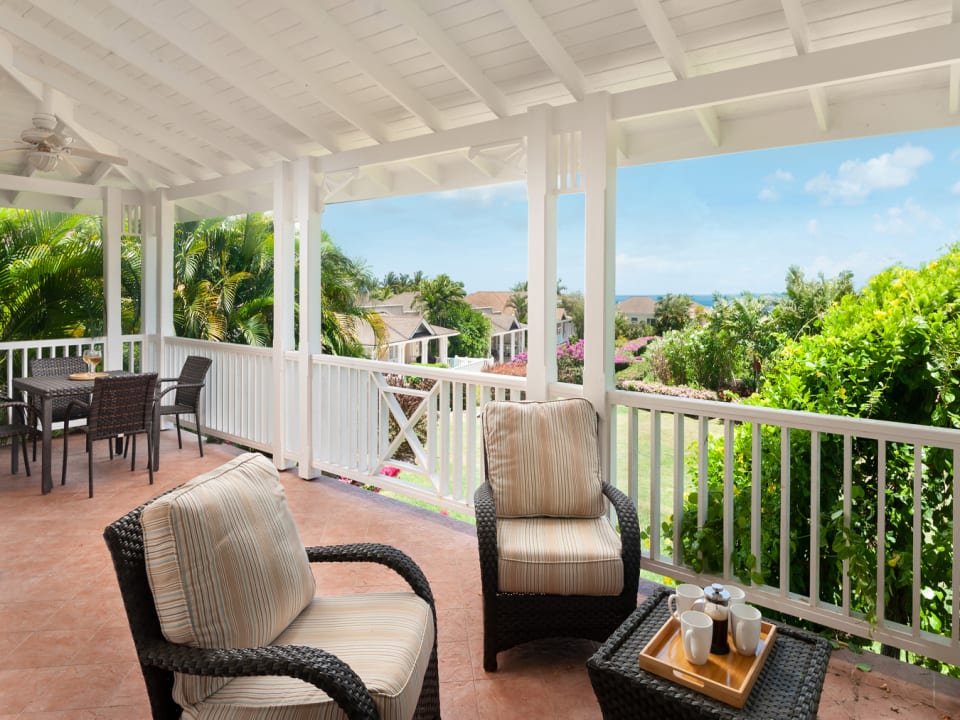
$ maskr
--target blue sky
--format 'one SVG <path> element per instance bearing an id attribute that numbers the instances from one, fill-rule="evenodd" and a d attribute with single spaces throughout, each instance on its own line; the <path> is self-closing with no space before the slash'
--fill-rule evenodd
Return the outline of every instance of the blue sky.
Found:
<path id="1" fill-rule="evenodd" d="M 617 294 L 781 292 L 789 265 L 798 265 L 810 276 L 852 271 L 858 288 L 875 273 L 897 263 L 915 267 L 943 253 L 948 244 L 960 241 L 960 127 L 625 168 L 618 171 Z M 506 289 L 527 277 L 526 200 L 523 183 L 459 191 L 326 206 L 323 226 L 349 256 L 363 258 L 374 274 L 425 272 L 429 277 L 443 272 L 464 283 L 467 291 Z M 559 199 L 559 276 L 570 291 L 583 289 L 583 196 L 566 194 Z"/>

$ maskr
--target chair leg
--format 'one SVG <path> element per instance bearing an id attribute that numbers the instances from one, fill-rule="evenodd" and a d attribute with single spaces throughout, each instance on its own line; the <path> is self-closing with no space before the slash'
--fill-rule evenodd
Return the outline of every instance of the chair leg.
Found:
<path id="1" fill-rule="evenodd" d="M 147 432 L 147 453 L 148 460 L 147 464 L 149 477 L 149 483 L 153 485 L 153 465 L 152 460 L 154 455 L 153 448 L 153 432 L 151 427 Z"/>
<path id="2" fill-rule="evenodd" d="M 176 416 L 176 424 L 178 440 L 178 449 L 182 449 L 181 427 L 180 422 L 180 417 L 179 412 Z"/>
<path id="3" fill-rule="evenodd" d="M 93 456 L 91 443 L 90 443 L 89 438 L 87 443 L 88 449 L 87 455 L 88 461 L 88 480 L 89 490 L 88 497 L 93 498 Z"/>
<path id="4" fill-rule="evenodd" d="M 27 436 L 20 437 L 20 443 L 22 450 L 23 457 L 25 470 L 27 476 L 30 477 L 31 473 L 28 457 L 27 444 Z"/>
<path id="5" fill-rule="evenodd" d="M 199 452 L 201 457 L 203 457 L 203 453 L 202 436 L 203 433 L 201 420 L 200 415 L 198 410 L 195 414 L 196 424 L 196 428 L 198 440 Z"/>
<path id="6" fill-rule="evenodd" d="M 63 450 L 62 466 L 61 481 L 61 486 L 65 485 L 65 480 L 67 463 L 68 449 L 68 442 L 69 432 L 65 429 L 63 437 L 64 437 Z"/>
<path id="7" fill-rule="evenodd" d="M 135 469 L 136 444 L 137 440 L 135 432 L 132 436 L 131 464 L 131 471 Z M 131 436 L 127 436 L 128 442 Z M 126 451 L 126 444 L 125 449 Z"/>

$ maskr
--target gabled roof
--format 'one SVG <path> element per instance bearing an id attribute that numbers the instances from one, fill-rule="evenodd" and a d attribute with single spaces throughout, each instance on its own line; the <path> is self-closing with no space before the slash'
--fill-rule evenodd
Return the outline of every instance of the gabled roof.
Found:
<path id="1" fill-rule="evenodd" d="M 329 203 L 524 180 L 526 111 L 543 104 L 557 109 L 553 123 L 571 149 L 580 147 L 564 128 L 575 128 L 584 100 L 597 93 L 611 93 L 622 164 L 637 164 L 868 135 L 955 125 L 960 95 L 956 65 L 960 58 L 960 5 L 954 0 L 833 0 L 829 2 L 696 0 L 416 0 L 273 0 L 267 4 L 241 0 L 0 0 L 0 139 L 17 140 L 38 109 L 59 117 L 59 135 L 76 138 L 72 147 L 126 158 L 127 166 L 76 154 L 50 172 L 36 171 L 24 153 L 0 154 L 0 190 L 7 205 L 97 212 L 104 184 L 143 191 L 169 187 L 180 219 L 271 209 L 273 172 L 278 161 L 313 157 Z"/>
<path id="2" fill-rule="evenodd" d="M 477 309 L 489 308 L 494 313 L 503 313 L 508 312 L 512 314 L 513 310 L 509 303 L 513 293 L 510 291 L 478 291 L 466 295 L 464 299 L 473 307 Z"/>
<path id="3" fill-rule="evenodd" d="M 653 315 L 655 311 L 657 300 L 649 296 L 633 296 L 625 299 L 616 305 L 616 310 L 625 315 Z"/>
<path id="4" fill-rule="evenodd" d="M 409 315 L 381 314 L 387 335 L 385 342 L 388 345 L 399 344 L 412 340 L 459 335 L 458 331 L 431 324 L 418 315 Z M 376 339 L 372 329 L 367 323 L 358 323 L 356 328 L 358 339 L 362 345 L 371 347 L 376 345 Z"/>

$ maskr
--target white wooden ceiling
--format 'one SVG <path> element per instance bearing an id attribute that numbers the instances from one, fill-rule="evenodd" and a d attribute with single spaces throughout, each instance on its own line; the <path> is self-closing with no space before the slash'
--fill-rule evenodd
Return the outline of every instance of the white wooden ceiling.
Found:
<path id="1" fill-rule="evenodd" d="M 63 186 L 45 180 L 146 190 L 216 180 L 305 156 L 344 156 L 341 167 L 359 166 L 352 174 L 330 175 L 331 201 L 446 189 L 523 178 L 523 145 L 484 142 L 467 127 L 496 128 L 541 103 L 572 110 L 588 93 L 612 92 L 621 135 L 621 164 L 635 164 L 880 133 L 960 125 L 960 0 L 270 0 L 0 0 L 0 147 L 12 147 L 43 102 L 59 116 L 78 146 L 129 159 L 125 168 L 73 156 L 76 170 L 63 163 L 51 174 L 31 170 L 23 152 L 0 154 L 0 205 L 92 210 L 99 200 L 69 197 Z M 208 198 L 181 203 L 181 214 L 217 214 L 270 207 L 269 188 L 253 185 L 242 191 L 211 193 Z M 371 148 L 392 144 L 399 149 L 381 154 Z"/>

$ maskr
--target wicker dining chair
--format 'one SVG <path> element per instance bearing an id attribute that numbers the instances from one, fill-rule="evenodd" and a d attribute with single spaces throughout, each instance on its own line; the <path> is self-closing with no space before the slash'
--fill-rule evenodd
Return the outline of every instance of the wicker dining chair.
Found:
<path id="1" fill-rule="evenodd" d="M 484 406 L 482 418 L 486 481 L 475 491 L 475 511 L 482 586 L 484 637 L 483 666 L 486 671 L 497 670 L 497 653 L 522 643 L 547 637 L 572 637 L 603 641 L 636 609 L 641 550 L 636 509 L 627 496 L 601 478 L 597 414 L 591 404 L 582 398 L 545 402 L 491 402 Z M 608 509 L 611 504 L 616 512 L 620 534 L 611 526 Z"/>
<path id="2" fill-rule="evenodd" d="M 28 370 L 30 376 L 61 376 L 90 371 L 81 356 L 66 356 L 64 357 L 43 357 L 33 358 L 29 361 Z M 87 396 L 85 392 L 74 397 L 68 396 L 60 397 L 52 399 L 52 422 L 63 422 L 66 418 L 66 409 L 71 400 L 79 399 L 83 401 Z M 40 400 L 31 396 L 28 400 L 33 408 L 33 413 L 38 423 L 41 416 Z M 39 433 L 35 433 L 33 437 L 33 461 L 37 461 L 37 441 Z M 85 417 L 79 407 L 75 407 L 72 419 L 79 419 Z"/>
<path id="3" fill-rule="evenodd" d="M 127 513 L 104 530 L 104 538 L 110 551 L 154 719 L 173 720 L 182 717 L 269 717 L 275 719 L 346 716 L 351 719 L 440 720 L 435 602 L 426 576 L 409 556 L 388 545 L 364 543 L 304 548 L 275 468 L 262 454 L 246 453 Z M 319 587 L 310 568 L 315 563 L 375 563 L 395 572 L 410 587 L 382 592 L 336 594 L 336 588 Z"/>
<path id="4" fill-rule="evenodd" d="M 22 450 L 25 471 L 27 476 L 31 475 L 27 449 L 27 440 L 36 434 L 36 424 L 33 418 L 33 408 L 27 403 L 18 401 L 8 397 L 0 397 L 0 439 L 10 438 L 12 442 L 11 453 L 11 473 L 13 472 L 17 459 L 17 446 L 19 445 Z"/>
<path id="5" fill-rule="evenodd" d="M 70 419 L 75 408 L 82 410 L 87 420 L 86 425 L 77 428 L 85 433 L 88 464 L 89 497 L 93 498 L 93 442 L 97 440 L 115 441 L 121 437 L 133 439 L 131 458 L 131 470 L 135 469 L 136 435 L 146 433 L 149 480 L 153 484 L 152 448 L 153 444 L 152 424 L 154 396 L 158 373 L 135 374 L 96 377 L 90 402 L 72 400 L 67 407 L 67 417 L 64 422 L 64 436 L 61 484 L 65 484 L 70 430 Z"/>
<path id="6" fill-rule="evenodd" d="M 182 443 L 180 419 L 181 414 L 194 414 L 200 455 L 203 456 L 202 434 L 201 399 L 207 373 L 212 363 L 212 359 L 201 356 L 188 356 L 185 360 L 178 378 L 162 378 L 158 380 L 157 408 L 158 420 L 167 415 L 175 415 L 176 421 L 178 447 L 182 449 Z M 164 399 L 169 393 L 174 393 L 172 403 Z M 176 384 L 163 389 L 162 384 L 172 382 Z"/>

